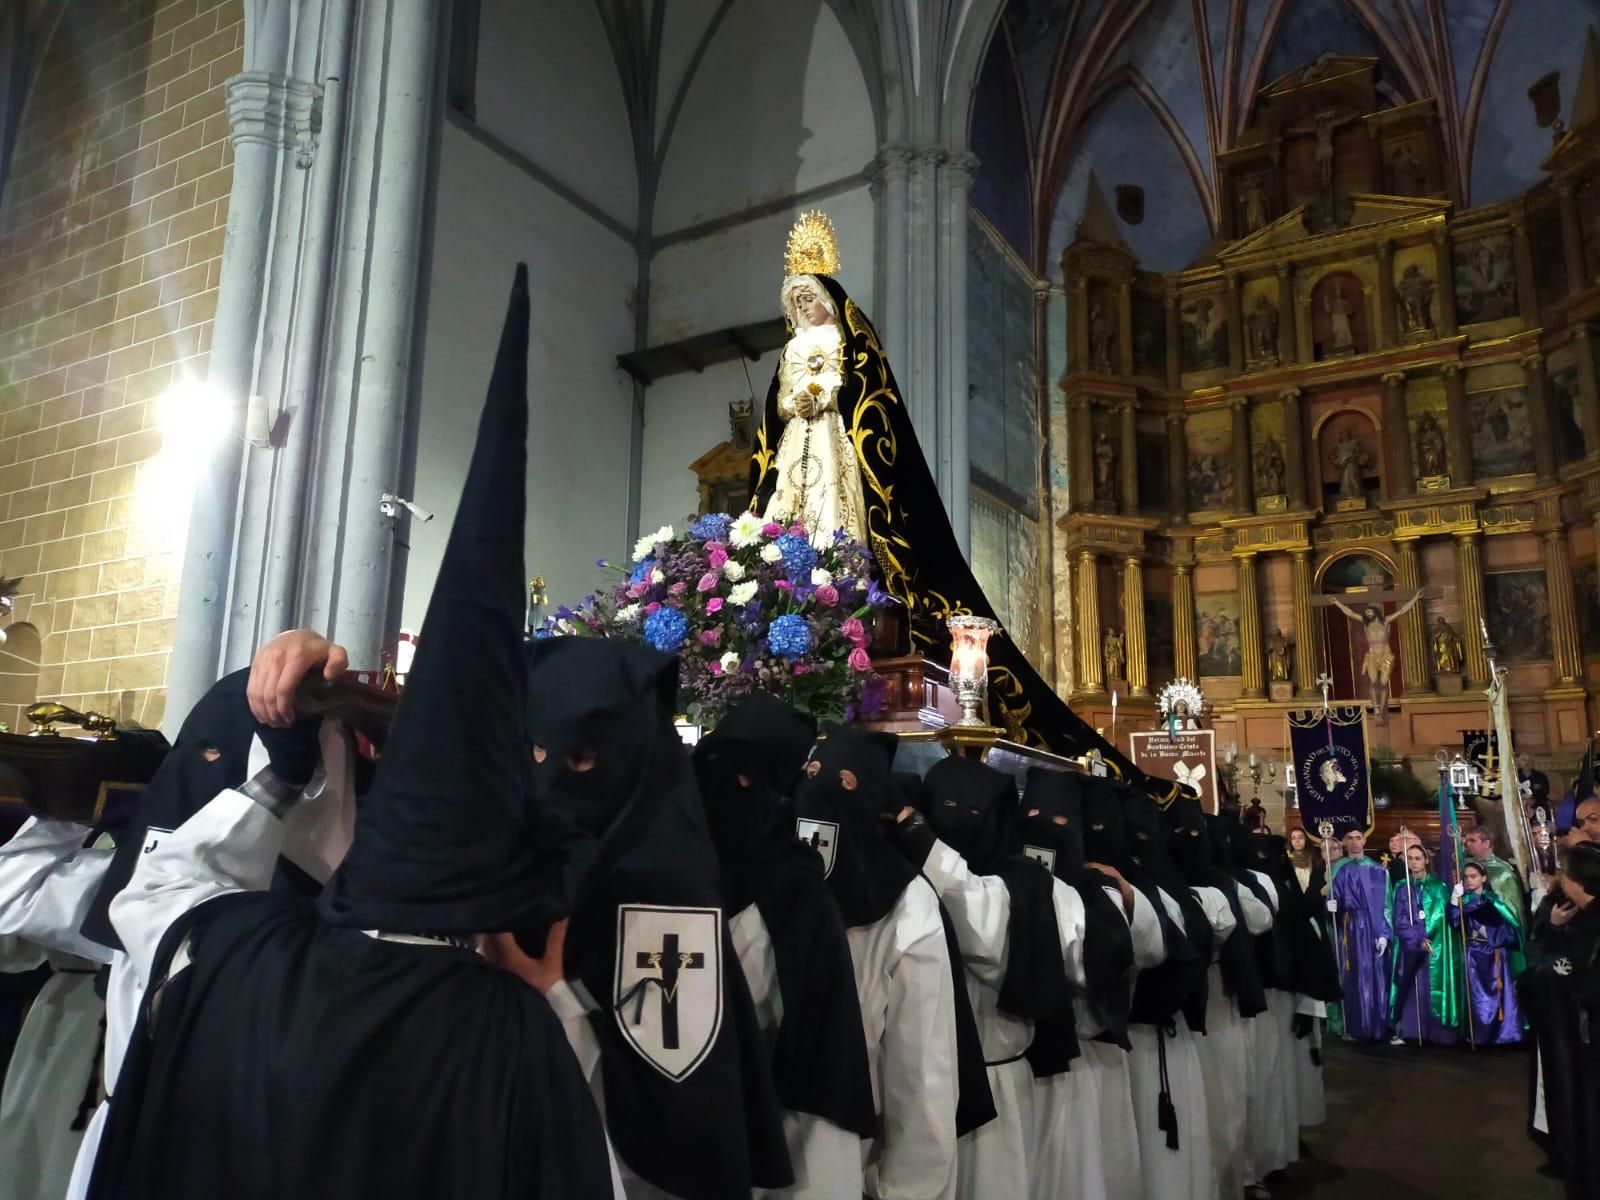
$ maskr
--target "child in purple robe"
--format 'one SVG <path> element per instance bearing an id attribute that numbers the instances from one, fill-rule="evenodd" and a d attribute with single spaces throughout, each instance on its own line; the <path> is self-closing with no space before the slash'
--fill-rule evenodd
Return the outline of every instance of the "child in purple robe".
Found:
<path id="1" fill-rule="evenodd" d="M 1425 1041 L 1448 1045 L 1457 1043 L 1461 1020 L 1462 966 L 1454 939 L 1448 935 L 1449 892 L 1444 883 L 1428 871 L 1428 856 L 1422 846 L 1412 843 L 1405 852 L 1406 877 L 1392 884 L 1391 923 L 1397 941 L 1391 997 L 1394 1035 L 1390 1044 Z"/>
<path id="2" fill-rule="evenodd" d="M 1465 929 L 1467 994 L 1461 1035 L 1474 1045 L 1513 1044 L 1523 1040 L 1523 1021 L 1512 980 L 1523 970 L 1522 931 L 1513 909 L 1489 886 L 1486 870 L 1471 859 L 1462 865 L 1461 883 L 1456 884 L 1448 917 L 1454 930 Z"/>

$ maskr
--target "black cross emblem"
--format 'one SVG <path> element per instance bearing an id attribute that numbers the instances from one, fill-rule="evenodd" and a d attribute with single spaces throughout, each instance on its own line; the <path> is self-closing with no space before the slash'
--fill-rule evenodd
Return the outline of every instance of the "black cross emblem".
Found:
<path id="1" fill-rule="evenodd" d="M 686 953 L 679 951 L 679 938 L 677 934 L 663 934 L 663 945 L 660 951 L 639 951 L 636 956 L 636 966 L 641 969 L 655 969 L 661 972 L 659 980 L 663 996 L 662 1017 L 662 1048 L 674 1050 L 680 1048 L 677 1001 L 677 993 L 681 971 L 705 968 L 704 954 L 698 952 Z"/>
<path id="2" fill-rule="evenodd" d="M 820 829 L 814 829 L 808 839 L 804 839 L 809 846 L 825 857 L 825 850 L 831 846 L 831 839 L 823 837 Z"/>

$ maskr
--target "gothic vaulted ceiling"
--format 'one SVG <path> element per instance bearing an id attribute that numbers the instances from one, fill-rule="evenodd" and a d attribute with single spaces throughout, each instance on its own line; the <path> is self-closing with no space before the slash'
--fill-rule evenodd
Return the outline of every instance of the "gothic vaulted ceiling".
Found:
<path id="1" fill-rule="evenodd" d="M 1106 191 L 1125 183 L 1145 190 L 1145 216 L 1138 226 L 1120 223 L 1120 232 L 1147 268 L 1179 269 L 1202 255 L 1219 224 L 1217 155 L 1236 145 L 1251 121 L 1256 93 L 1264 84 L 1327 53 L 1377 58 L 1381 92 L 1394 105 L 1434 97 L 1455 191 L 1465 208 L 1494 203 L 1519 193 L 1540 178 L 1539 163 L 1552 145 L 1551 131 L 1538 125 L 1527 89 L 1550 72 L 1558 72 L 1562 114 L 1568 115 L 1589 25 L 1600 19 L 1600 0 L 1010 0 L 988 50 L 974 111 L 971 144 L 982 161 L 973 195 L 979 208 L 1044 277 L 1058 276 L 1060 255 L 1083 208 L 1091 170 Z"/>

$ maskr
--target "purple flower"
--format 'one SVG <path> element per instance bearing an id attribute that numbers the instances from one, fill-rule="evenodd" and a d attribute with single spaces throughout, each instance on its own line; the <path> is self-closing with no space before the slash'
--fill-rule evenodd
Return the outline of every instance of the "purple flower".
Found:
<path id="1" fill-rule="evenodd" d="M 880 586 L 878 582 L 875 580 L 870 583 L 867 598 L 868 605 L 875 608 L 885 608 L 890 607 L 896 603 L 893 597 Z"/>
<path id="2" fill-rule="evenodd" d="M 825 608 L 831 608 L 839 604 L 839 594 L 836 588 L 830 584 L 818 588 L 815 592 L 815 598 L 818 604 Z"/>
<path id="3" fill-rule="evenodd" d="M 721 643 L 722 632 L 721 628 L 704 629 L 699 635 L 699 645 L 709 648 L 717 646 Z"/>
<path id="4" fill-rule="evenodd" d="M 712 591 L 717 587 L 718 577 L 716 571 L 708 571 L 700 577 L 696 586 L 697 592 L 704 593 Z M 673 585 L 677 588 L 682 585 Z"/>
<path id="5" fill-rule="evenodd" d="M 687 584 L 681 580 L 671 584 L 668 590 L 669 595 L 674 596 L 681 596 L 687 591 Z"/>
<path id="6" fill-rule="evenodd" d="M 706 612 L 709 614 L 715 614 L 720 612 L 724 606 L 724 600 L 720 597 L 713 597 L 706 603 Z"/>

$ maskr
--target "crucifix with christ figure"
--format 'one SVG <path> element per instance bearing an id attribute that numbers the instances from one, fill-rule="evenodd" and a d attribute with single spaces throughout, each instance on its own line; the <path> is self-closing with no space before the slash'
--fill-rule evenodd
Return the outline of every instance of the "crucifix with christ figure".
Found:
<path id="1" fill-rule="evenodd" d="M 1375 722 L 1385 724 L 1389 697 L 1389 687 L 1395 656 L 1390 646 L 1390 626 L 1424 598 L 1425 589 L 1409 591 L 1382 591 L 1359 593 L 1362 608 L 1358 612 L 1336 595 L 1323 595 L 1312 600 L 1314 605 L 1335 607 L 1351 620 L 1361 626 L 1366 638 L 1367 649 L 1361 667 L 1371 686 Z M 1381 605 L 1391 601 L 1398 602 L 1400 606 L 1393 614 L 1384 614 Z"/>

